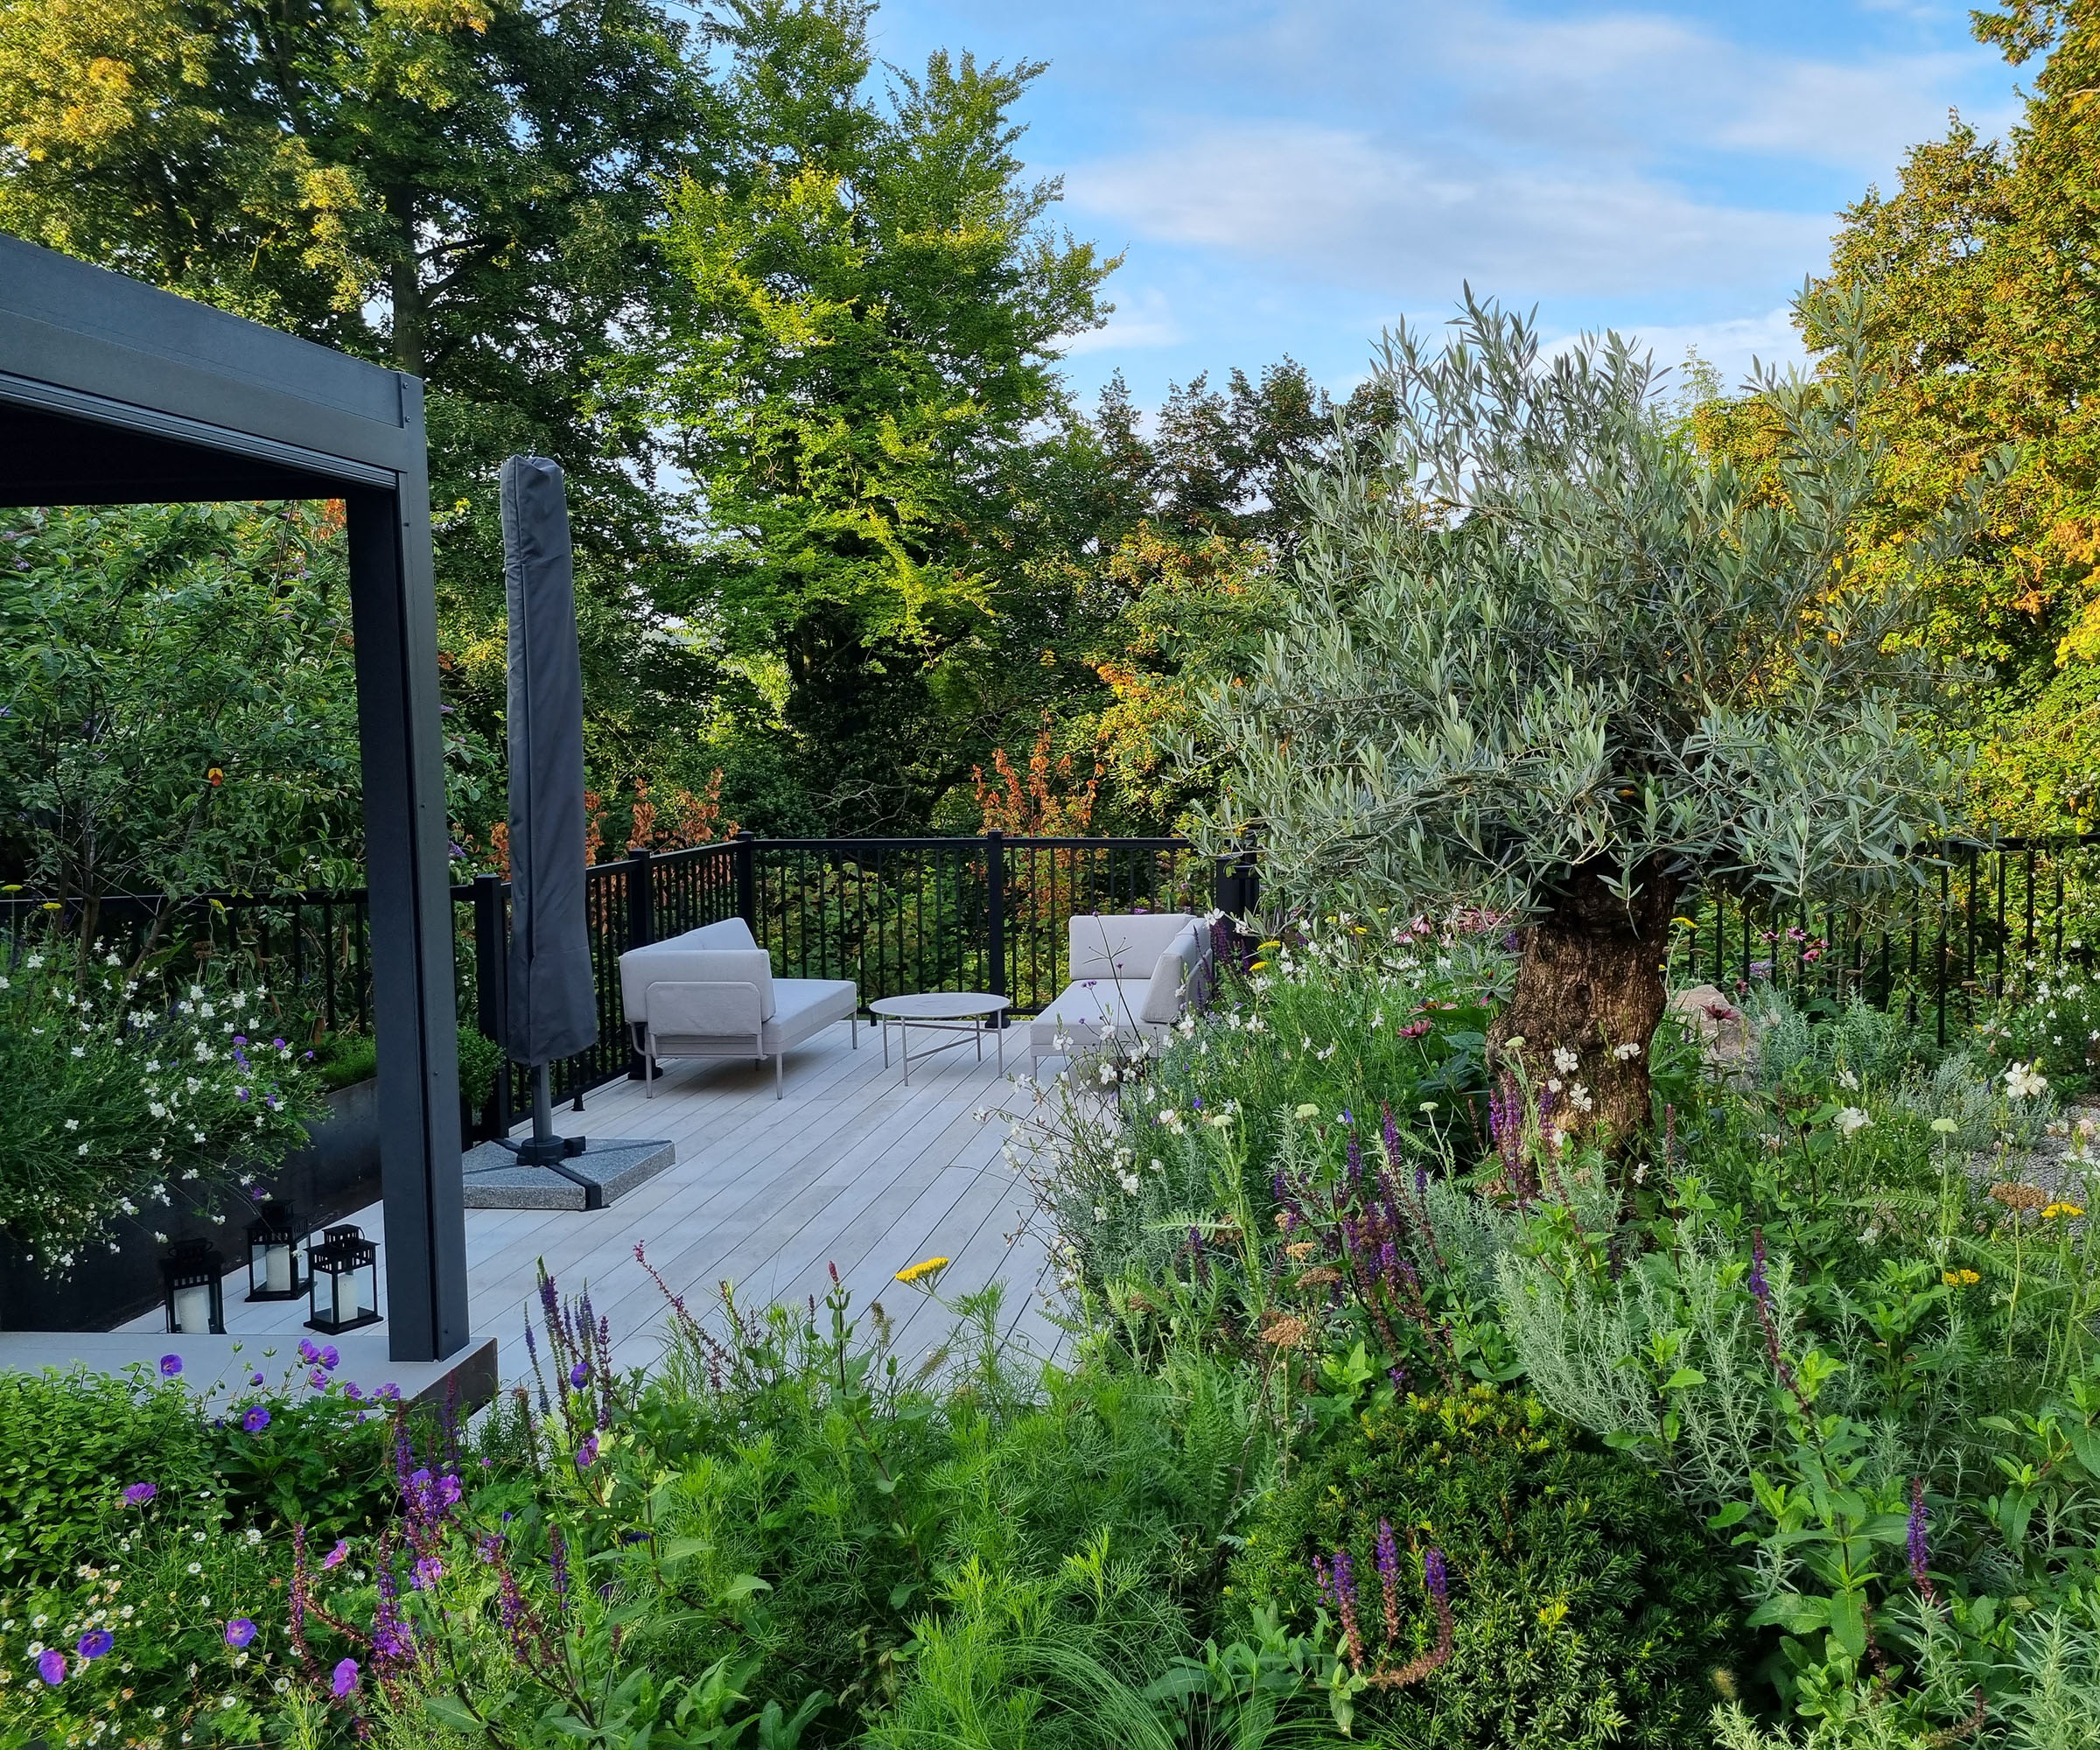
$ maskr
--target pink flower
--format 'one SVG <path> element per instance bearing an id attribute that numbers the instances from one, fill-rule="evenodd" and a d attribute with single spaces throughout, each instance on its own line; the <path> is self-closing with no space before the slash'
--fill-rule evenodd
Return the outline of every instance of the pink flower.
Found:
<path id="1" fill-rule="evenodd" d="M 323 1559 L 322 1565 L 325 1569 L 332 1569 L 341 1564 L 347 1558 L 349 1548 L 347 1538 L 341 1538 Z"/>

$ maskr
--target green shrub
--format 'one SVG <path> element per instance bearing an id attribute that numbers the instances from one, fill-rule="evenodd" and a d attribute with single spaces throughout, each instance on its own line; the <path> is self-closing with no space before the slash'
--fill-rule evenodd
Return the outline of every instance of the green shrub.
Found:
<path id="1" fill-rule="evenodd" d="M 268 993 L 214 962 L 176 978 L 100 950 L 84 963 L 78 943 L 56 934 L 12 957 L 0 944 L 0 1228 L 46 1266 L 68 1270 L 106 1241 L 112 1223 L 180 1204 L 206 1209 L 227 1193 L 250 1187 L 305 1137 L 302 1122 L 320 1110 L 313 1078 L 277 1032 Z"/>
<path id="2" fill-rule="evenodd" d="M 1311 1624 L 1324 1606 L 1313 1562 L 1348 1551 L 1362 1650 L 1360 1668 L 1342 1640 L 1336 1656 L 1370 1681 L 1355 1693 L 1356 1734 L 1366 1742 L 1421 1750 L 1444 1746 L 1570 1750 L 1610 1744 L 1672 1746 L 1691 1742 L 1717 1698 L 1711 1674 L 1725 1653 L 1732 1615 L 1725 1561 L 1638 1463 L 1589 1446 L 1529 1397 L 1481 1385 L 1455 1397 L 1406 1399 L 1361 1418 L 1264 1503 L 1231 1571 L 1234 1598 L 1243 1611 L 1273 1602 L 1286 1622 Z M 1448 1657 L 1438 1664 L 1438 1615 L 1425 1592 L 1425 1558 L 1433 1546 L 1447 1563 L 1452 1623 Z M 1399 1556 L 1390 1636 L 1378 1552 L 1381 1523 L 1390 1524 Z M 1418 1659 L 1434 1667 L 1405 1684 L 1381 1684 Z"/>
<path id="3" fill-rule="evenodd" d="M 376 1042 L 369 1033 L 347 1032 L 327 1035 L 315 1049 L 315 1068 L 325 1088 L 333 1092 L 374 1076 L 377 1066 Z M 462 1026 L 458 1030 L 458 1078 L 462 1096 L 469 1106 L 478 1109 L 488 1097 L 504 1062 L 501 1048 L 474 1028 Z"/>
<path id="4" fill-rule="evenodd" d="M 191 1499 L 214 1482 L 211 1434 L 190 1394 L 178 1382 L 156 1380 L 139 1366 L 119 1376 L 87 1372 L 0 1373 L 0 1588 L 10 1591 L 58 1584 L 106 1540 L 121 1508 L 119 1492 L 130 1483 L 149 1481 L 171 1494 Z"/>
<path id="5" fill-rule="evenodd" d="M 289 1685 L 290 1648 L 286 1606 L 295 1524 L 324 1549 L 347 1536 L 368 1562 L 393 1501 L 389 1407 L 330 1381 L 329 1351 L 309 1342 L 294 1369 L 272 1386 L 258 1374 L 228 1396 L 200 1404 L 177 1378 L 158 1379 L 141 1366 L 118 1376 L 87 1373 L 0 1374 L 0 1744 L 99 1742 L 106 1732 L 143 1746 L 256 1742 Z M 327 1384 L 312 1391 L 295 1388 L 293 1374 L 312 1368 Z M 62 1662 L 53 1684 L 38 1662 L 54 1652 Z"/>

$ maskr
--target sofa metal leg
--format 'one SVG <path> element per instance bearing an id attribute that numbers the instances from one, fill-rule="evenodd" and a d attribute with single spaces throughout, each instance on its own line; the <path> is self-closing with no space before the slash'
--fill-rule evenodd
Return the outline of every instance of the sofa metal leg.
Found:
<path id="1" fill-rule="evenodd" d="M 776 1052 L 774 1058 L 776 1074 L 776 1100 L 784 1098 L 783 1071 L 784 1052 Z"/>
<path id="2" fill-rule="evenodd" d="M 656 1074 L 652 1037 L 646 1045 L 644 1053 L 645 1067 L 645 1099 L 654 1099 L 654 1083 Z"/>

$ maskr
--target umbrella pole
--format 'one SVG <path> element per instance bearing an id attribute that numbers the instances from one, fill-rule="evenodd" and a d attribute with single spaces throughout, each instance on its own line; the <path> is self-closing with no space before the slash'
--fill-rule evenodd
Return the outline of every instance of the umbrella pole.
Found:
<path id="1" fill-rule="evenodd" d="M 533 1133 L 530 1139 L 514 1145 L 521 1164 L 551 1166 L 566 1177 L 575 1177 L 557 1164 L 571 1156 L 584 1152 L 584 1139 L 557 1137 L 552 1124 L 549 1065 L 542 1061 L 532 1068 Z"/>

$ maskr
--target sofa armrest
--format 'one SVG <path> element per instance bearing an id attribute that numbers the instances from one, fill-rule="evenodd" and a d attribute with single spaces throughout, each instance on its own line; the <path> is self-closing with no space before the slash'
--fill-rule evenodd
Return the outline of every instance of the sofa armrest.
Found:
<path id="1" fill-rule="evenodd" d="M 1200 1004 L 1207 998 L 1209 967 L 1208 931 L 1200 920 L 1188 925 L 1159 956 L 1143 996 L 1138 1018 L 1149 1024 L 1166 1025 L 1178 1021 L 1186 1005 Z"/>
<path id="2" fill-rule="evenodd" d="M 649 982 L 643 993 L 643 1024 L 646 1032 L 665 1037 L 731 1038 L 760 1038 L 765 1025 L 760 989 L 750 981 L 693 979 L 659 979 Z"/>
<path id="3" fill-rule="evenodd" d="M 620 957 L 624 1018 L 638 1025 L 647 1020 L 644 993 L 651 984 L 661 983 L 731 983 L 748 984 L 759 992 L 760 1022 L 772 1018 L 774 1010 L 770 955 L 760 948 L 687 948 L 670 944 L 657 944 L 630 950 Z"/>

